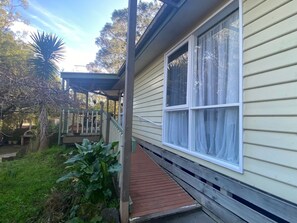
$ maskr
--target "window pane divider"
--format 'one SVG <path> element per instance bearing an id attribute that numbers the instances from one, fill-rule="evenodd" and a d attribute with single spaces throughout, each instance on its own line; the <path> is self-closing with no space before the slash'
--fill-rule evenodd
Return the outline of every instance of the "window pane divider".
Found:
<path id="1" fill-rule="evenodd" d="M 164 110 L 167 111 L 180 111 L 189 110 L 189 107 L 187 106 L 181 106 L 177 107 L 165 107 Z"/>
<path id="2" fill-rule="evenodd" d="M 222 104 L 214 105 L 202 106 L 198 106 L 190 108 L 192 110 L 200 110 L 204 109 L 219 108 L 234 107 L 239 107 L 240 105 L 240 103 L 232 103 L 228 104 Z"/>

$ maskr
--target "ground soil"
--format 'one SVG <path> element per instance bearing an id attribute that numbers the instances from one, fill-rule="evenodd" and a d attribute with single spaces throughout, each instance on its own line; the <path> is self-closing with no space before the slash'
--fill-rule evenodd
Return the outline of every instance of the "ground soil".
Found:
<path id="1" fill-rule="evenodd" d="M 0 155 L 8 154 L 17 152 L 23 147 L 19 145 L 3 145 L 5 146 L 0 146 Z"/>

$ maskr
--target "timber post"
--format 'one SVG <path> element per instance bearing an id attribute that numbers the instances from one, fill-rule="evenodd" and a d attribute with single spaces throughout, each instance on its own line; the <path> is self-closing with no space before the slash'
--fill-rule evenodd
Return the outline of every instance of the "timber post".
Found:
<path id="1" fill-rule="evenodd" d="M 128 223 L 129 219 L 129 199 L 130 177 L 131 154 L 132 146 L 132 128 L 133 106 L 134 78 L 135 66 L 135 38 L 136 30 L 137 4 L 137 0 L 129 0 L 128 11 L 128 21 L 127 44 L 126 71 L 125 80 L 124 108 L 123 129 L 123 141 L 124 148 L 122 152 L 122 170 L 120 200 L 120 215 L 122 223 Z"/>
<path id="2" fill-rule="evenodd" d="M 63 131 L 64 133 L 68 133 L 68 117 L 69 107 L 67 104 L 66 109 L 66 111 L 64 108 L 64 116 Z M 69 82 L 68 78 L 66 81 L 64 78 L 63 88 L 65 85 L 65 89 L 63 90 L 67 90 L 67 91 L 69 95 Z"/>
<path id="3" fill-rule="evenodd" d="M 62 128 L 63 122 L 62 124 L 63 120 L 62 118 L 64 110 L 61 110 L 60 115 L 60 119 L 59 120 L 60 122 L 58 132 L 58 145 L 61 145 L 61 134 L 62 130 L 63 126 Z"/>
<path id="4" fill-rule="evenodd" d="M 110 127 L 111 116 L 110 113 L 107 113 L 106 124 L 106 137 L 105 141 L 107 141 L 104 143 L 108 144 L 109 143 L 109 139 Z"/>
<path id="5" fill-rule="evenodd" d="M 62 109 L 60 113 L 60 117 L 59 121 L 60 119 L 58 134 L 58 145 L 61 145 L 61 134 L 63 126 L 63 120 L 62 115 L 63 117 L 64 110 Z M 62 78 L 61 85 L 62 91 L 64 91 L 64 88 L 65 82 L 64 78 Z M 30 131 L 31 129 L 31 122 L 30 124 Z"/>
<path id="6" fill-rule="evenodd" d="M 121 126 L 122 125 L 121 120 L 121 92 L 119 92 L 118 97 L 118 124 Z"/>
<path id="7" fill-rule="evenodd" d="M 114 100 L 114 107 L 113 116 L 115 120 L 116 118 L 116 100 Z"/>
<path id="8" fill-rule="evenodd" d="M 86 94 L 86 111 L 87 109 L 88 110 L 89 104 L 89 95 L 87 91 Z M 87 112 L 88 112 L 88 111 L 87 111 Z"/>
<path id="9" fill-rule="evenodd" d="M 110 99 L 106 98 L 106 112 L 109 113 L 109 100 Z"/>
<path id="10" fill-rule="evenodd" d="M 74 128 L 75 130 L 74 126 L 75 122 L 74 123 L 75 119 L 75 111 L 73 110 L 72 116 L 72 120 L 71 127 L 72 125 L 71 130 L 73 134 L 74 132 Z M 73 89 L 74 93 L 74 101 L 76 104 L 77 100 L 77 94 L 76 90 Z"/>
<path id="11" fill-rule="evenodd" d="M 107 111 L 106 126 L 106 130 L 105 135 L 106 133 L 105 137 L 106 135 L 105 139 L 105 143 L 108 144 L 109 142 L 109 138 L 110 124 L 110 120 L 109 105 L 109 100 L 107 97 Z"/>
<path id="12" fill-rule="evenodd" d="M 102 138 L 103 136 L 102 130 L 103 120 L 103 116 L 104 102 L 102 101 L 100 101 L 100 134 Z"/>

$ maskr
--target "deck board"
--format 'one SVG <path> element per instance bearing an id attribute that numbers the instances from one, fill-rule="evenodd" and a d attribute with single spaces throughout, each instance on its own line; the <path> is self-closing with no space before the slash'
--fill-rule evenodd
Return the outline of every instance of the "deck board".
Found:
<path id="1" fill-rule="evenodd" d="M 133 204 L 132 210 L 130 214 L 130 218 L 144 217 L 150 215 L 162 215 L 162 213 L 168 213 L 174 210 L 194 205 L 198 203 L 189 195 L 157 164 L 148 156 L 139 145 L 131 157 L 131 167 L 130 190 L 130 194 Z"/>
<path id="2" fill-rule="evenodd" d="M 63 144 L 67 144 L 82 143 L 85 138 L 89 139 L 90 141 L 97 142 L 100 140 L 100 136 L 99 134 L 97 135 L 83 135 L 85 134 L 75 136 L 68 134 L 70 135 L 66 135 L 62 136 L 62 140 Z"/>

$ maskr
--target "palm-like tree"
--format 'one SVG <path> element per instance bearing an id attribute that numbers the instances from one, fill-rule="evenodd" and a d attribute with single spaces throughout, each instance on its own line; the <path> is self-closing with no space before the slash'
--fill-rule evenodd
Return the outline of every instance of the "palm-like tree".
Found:
<path id="1" fill-rule="evenodd" d="M 37 77 L 49 82 L 53 81 L 59 72 L 57 64 L 63 58 L 64 44 L 63 40 L 59 38 L 53 34 L 47 34 L 43 32 L 41 33 L 38 32 L 31 35 L 32 42 L 31 45 L 34 56 L 31 60 L 32 71 Z M 46 101 L 39 102 L 40 107 L 39 122 L 39 127 L 38 136 L 39 144 L 38 148 L 39 150 L 43 149 L 47 147 L 47 135 L 48 119 L 47 114 Z"/>
<path id="2" fill-rule="evenodd" d="M 64 48 L 64 44 L 63 40 L 57 37 L 56 35 L 52 34 L 41 33 L 37 32 L 37 33 L 31 35 L 32 43 L 30 44 L 33 50 L 34 56 L 31 61 L 34 67 L 34 72 L 37 76 L 46 80 L 49 80 L 55 77 L 55 76 L 59 71 L 56 63 L 63 59 Z"/>

